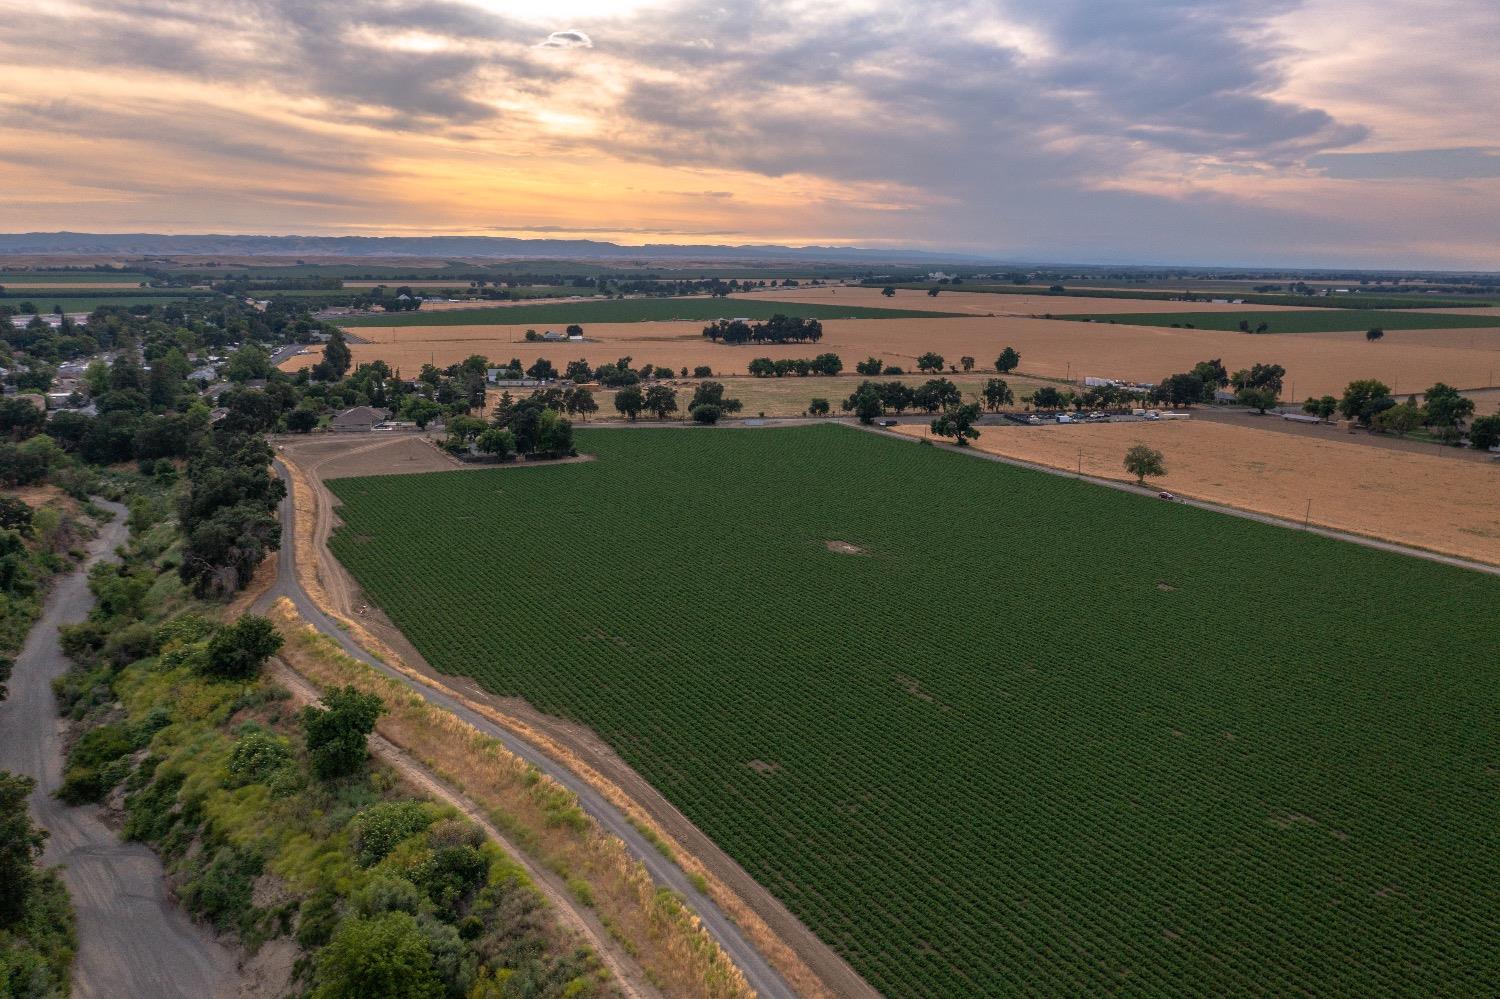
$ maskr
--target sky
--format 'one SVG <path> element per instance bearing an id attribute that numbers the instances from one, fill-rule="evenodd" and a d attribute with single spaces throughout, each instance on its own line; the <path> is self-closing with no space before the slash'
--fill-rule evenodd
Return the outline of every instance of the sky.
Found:
<path id="1" fill-rule="evenodd" d="M 765 243 L 916 247 L 1038 261 L 1500 269 L 1500 4 L 1491 0 L 1078 0 L 917 3 L 888 0 L 343 0 L 0 0 L 0 231 L 568 236 L 632 243 Z"/>

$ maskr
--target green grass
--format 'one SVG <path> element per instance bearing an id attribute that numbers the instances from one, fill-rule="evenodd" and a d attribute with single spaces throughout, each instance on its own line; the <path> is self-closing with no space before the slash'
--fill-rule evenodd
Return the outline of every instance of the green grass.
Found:
<path id="1" fill-rule="evenodd" d="M 689 320 L 707 322 L 722 318 L 743 317 L 762 321 L 777 313 L 815 319 L 904 319 L 946 317 L 954 314 L 937 311 L 898 310 L 855 306 L 792 303 L 755 299 L 722 299 L 702 298 L 651 298 L 437 311 L 420 311 L 338 321 L 344 326 L 485 325 L 563 326 L 568 324 L 615 323 L 646 321 Z"/>
<path id="2" fill-rule="evenodd" d="M 886 995 L 1479 995 L 1500 991 L 1500 835 L 1495 806 L 1500 755 L 1500 579 L 830 425 L 774 430 L 592 430 L 577 435 L 593 463 L 334 480 L 343 524 L 331 546 L 434 666 L 589 726 Z M 865 547 L 863 556 L 830 553 L 829 539 Z"/>
<path id="3" fill-rule="evenodd" d="M 140 282 L 147 280 L 147 276 L 141 273 L 124 271 L 112 272 L 86 271 L 56 272 L 0 271 L 0 287 L 16 283 L 41 284 L 113 283 Z"/>
<path id="4" fill-rule="evenodd" d="M 1270 333 L 1292 333 L 1362 331 L 1375 327 L 1386 330 L 1415 329 L 1500 328 L 1500 317 L 1484 316 L 1343 309 L 1273 312 L 1259 311 L 1233 312 L 1132 313 L 1081 315 L 1058 315 L 1053 318 L 1101 323 L 1164 327 L 1191 325 L 1201 329 L 1237 331 L 1241 321 L 1248 322 L 1252 331 L 1265 322 Z"/>
<path id="5" fill-rule="evenodd" d="M 60 306 L 65 313 L 90 312 L 101 306 L 113 306 L 123 308 L 145 305 L 163 305 L 192 298 L 206 297 L 209 293 L 185 291 L 177 294 L 154 293 L 138 295 L 120 296 L 73 294 L 64 297 L 41 291 L 10 294 L 0 299 L 0 304 L 18 308 L 24 302 L 32 304 L 43 314 L 52 312 L 55 306 Z"/>

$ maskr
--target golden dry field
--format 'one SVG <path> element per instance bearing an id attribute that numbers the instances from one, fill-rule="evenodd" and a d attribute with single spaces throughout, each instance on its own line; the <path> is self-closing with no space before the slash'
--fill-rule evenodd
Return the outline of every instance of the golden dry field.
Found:
<path id="1" fill-rule="evenodd" d="M 1349 380 L 1378 377 L 1400 393 L 1420 391 L 1438 380 L 1465 389 L 1489 386 L 1500 373 L 1500 330 L 1394 331 L 1379 343 L 1367 343 L 1361 333 L 1253 335 L 1232 332 L 1084 323 L 1000 316 L 933 319 L 827 320 L 820 344 L 727 346 L 704 340 L 699 322 L 648 322 L 587 325 L 588 341 L 580 343 L 527 343 L 520 325 L 361 327 L 350 332 L 373 343 L 350 345 L 356 363 L 379 359 L 410 373 L 429 362 L 445 367 L 475 353 L 497 360 L 548 358 L 558 365 L 581 357 L 594 364 L 628 355 L 636 362 L 680 366 L 710 365 L 718 375 L 744 373 L 751 358 L 812 356 L 821 352 L 838 352 L 848 369 L 871 354 L 911 370 L 918 355 L 935 350 L 953 365 L 966 353 L 988 367 L 1006 345 L 1021 352 L 1021 374 L 1079 381 L 1087 375 L 1153 382 L 1208 358 L 1220 358 L 1231 371 L 1257 363 L 1279 363 L 1287 369 L 1285 397 L 1300 399 L 1310 395 L 1340 394 Z M 321 356 L 316 349 L 283 362 L 288 371 L 312 365 Z"/>
<path id="2" fill-rule="evenodd" d="M 1111 299 L 1078 296 L 1028 295 L 943 291 L 935 298 L 917 289 L 896 289 L 893 297 L 884 297 L 879 288 L 843 286 L 837 287 L 787 289 L 771 288 L 729 298 L 772 298 L 779 301 L 813 304 L 848 304 L 868 307 L 963 313 L 975 315 L 1043 316 L 1047 315 L 1194 312 L 1297 311 L 1297 307 L 1217 304 L 1161 300 Z"/>
<path id="3" fill-rule="evenodd" d="M 1440 455 L 1418 454 L 1352 442 L 1329 441 L 1266 430 L 1192 420 L 1151 423 L 1025 427 L 985 427 L 974 445 L 978 450 L 1067 470 L 1077 469 L 1081 451 L 1084 474 L 1123 481 L 1134 481 L 1122 466 L 1125 451 L 1136 442 L 1145 443 L 1163 453 L 1168 474 L 1149 484 L 1187 496 L 1300 522 L 1310 507 L 1312 524 L 1500 565 L 1500 465 Z M 902 425 L 895 430 L 908 436 L 929 436 L 923 425 Z"/>

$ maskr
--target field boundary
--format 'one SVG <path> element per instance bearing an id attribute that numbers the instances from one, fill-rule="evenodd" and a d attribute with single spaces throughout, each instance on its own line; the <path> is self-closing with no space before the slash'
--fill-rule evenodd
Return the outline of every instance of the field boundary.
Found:
<path id="1" fill-rule="evenodd" d="M 1176 492 L 1178 502 L 1204 510 L 1238 517 L 1277 527 L 1313 534 L 1370 548 L 1422 559 L 1500 577 L 1500 567 L 1439 552 L 1312 523 L 1301 523 L 1236 507 L 1195 498 L 1181 493 L 1180 486 Z M 932 446 L 948 451 L 1067 478 L 1079 480 L 1138 496 L 1148 497 L 1157 491 L 1152 487 L 1141 487 L 1129 482 L 1074 472 L 1064 469 L 933 440 L 929 437 L 921 437 L 853 424 L 842 424 L 882 436 Z"/>

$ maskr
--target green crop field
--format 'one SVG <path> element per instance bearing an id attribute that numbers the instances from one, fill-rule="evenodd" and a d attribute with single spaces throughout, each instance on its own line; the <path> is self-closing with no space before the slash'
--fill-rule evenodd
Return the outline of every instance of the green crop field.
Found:
<path id="1" fill-rule="evenodd" d="M 59 305 L 65 313 L 88 313 L 101 306 L 128 308 L 145 305 L 163 305 L 188 299 L 211 296 L 209 292 L 154 293 L 124 296 L 91 294 L 86 292 L 70 291 L 60 294 L 49 293 L 41 290 L 18 292 L 0 298 L 0 304 L 18 309 L 27 302 L 43 313 L 50 313 Z"/>
<path id="2" fill-rule="evenodd" d="M 856 306 L 792 303 L 755 299 L 717 299 L 707 296 L 699 298 L 649 298 L 436 311 L 420 311 L 338 321 L 344 326 L 526 325 L 530 326 L 680 320 L 707 322 L 723 318 L 743 317 L 763 321 L 778 313 L 809 319 L 904 319 L 946 317 L 954 314 L 935 311 L 898 310 Z"/>
<path id="3" fill-rule="evenodd" d="M 588 725 L 886 995 L 1497 995 L 1500 976 L 1500 579 L 833 425 L 775 429 L 581 430 L 577 445 L 598 460 L 568 465 L 332 480 L 343 520 L 332 549 L 435 666 Z M 835 553 L 827 542 L 849 542 L 864 553 Z"/>
<path id="4" fill-rule="evenodd" d="M 138 272 L 122 271 L 97 271 L 88 270 L 61 272 L 9 271 L 0 272 L 0 286 L 18 284 L 80 284 L 142 282 L 147 280 L 147 276 Z"/>
<path id="5" fill-rule="evenodd" d="M 1191 325 L 1201 329 L 1237 331 L 1241 321 L 1248 322 L 1252 331 L 1265 322 L 1270 333 L 1292 333 L 1362 331 L 1375 327 L 1387 330 L 1412 329 L 1500 328 L 1500 316 L 1481 316 L 1443 313 L 1421 313 L 1344 309 L 1320 309 L 1295 311 L 1200 312 L 1129 314 L 1058 315 L 1053 318 L 1078 321 L 1164 327 Z"/>

